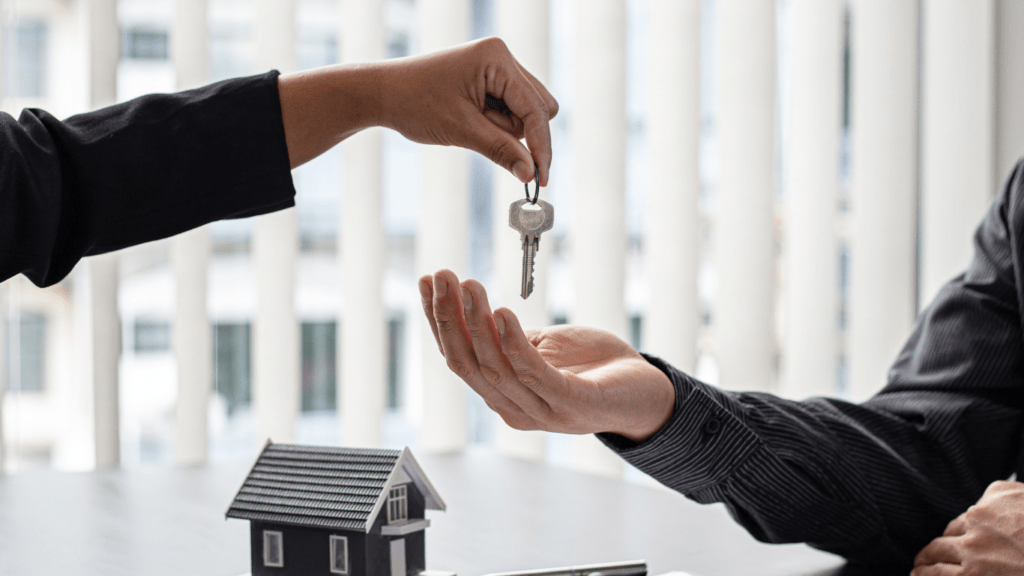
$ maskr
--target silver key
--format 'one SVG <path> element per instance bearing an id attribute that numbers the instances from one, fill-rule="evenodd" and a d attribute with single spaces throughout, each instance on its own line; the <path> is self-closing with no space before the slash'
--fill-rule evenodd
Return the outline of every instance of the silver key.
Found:
<path id="1" fill-rule="evenodd" d="M 552 205 L 542 200 L 537 200 L 536 204 L 532 204 L 526 198 L 514 202 L 510 205 L 509 220 L 510 227 L 520 232 L 523 252 L 522 287 L 521 296 L 526 300 L 532 292 L 534 287 L 533 272 L 535 255 L 539 248 L 539 239 L 541 234 L 552 229 L 554 218 L 554 209 Z"/>

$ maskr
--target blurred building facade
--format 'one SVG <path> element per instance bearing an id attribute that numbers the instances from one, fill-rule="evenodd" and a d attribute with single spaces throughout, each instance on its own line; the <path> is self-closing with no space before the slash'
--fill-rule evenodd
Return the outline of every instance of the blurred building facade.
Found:
<path id="1" fill-rule="evenodd" d="M 151 92 L 167 92 L 275 68 L 284 72 L 346 62 L 406 56 L 496 33 L 551 90 L 562 107 L 552 126 L 555 158 L 546 198 L 556 206 L 556 226 L 542 241 L 535 296 L 518 300 L 519 248 L 503 214 L 523 190 L 513 178 L 474 153 L 422 148 L 387 130 L 368 131 L 294 172 L 298 207 L 264 220 L 215 222 L 198 232 L 85 261 L 59 285 L 41 291 L 19 277 L 0 284 L 1 449 L 7 472 L 48 465 L 60 469 L 252 457 L 266 439 L 456 451 L 477 442 L 520 457 L 552 461 L 603 474 L 622 474 L 622 465 L 593 439 L 511 431 L 445 369 L 422 318 L 415 278 L 443 266 L 486 283 L 494 306 L 510 306 L 530 327 L 569 322 L 599 326 L 723 388 L 763 390 L 797 398 L 823 394 L 861 400 L 880 388 L 917 311 L 969 261 L 971 232 L 1024 146 L 1024 114 L 1013 98 L 1024 91 L 1024 43 L 1011 32 L 1024 22 L 1024 6 L 1008 0 L 0 0 L 0 103 L 7 114 L 37 106 L 62 117 Z"/>

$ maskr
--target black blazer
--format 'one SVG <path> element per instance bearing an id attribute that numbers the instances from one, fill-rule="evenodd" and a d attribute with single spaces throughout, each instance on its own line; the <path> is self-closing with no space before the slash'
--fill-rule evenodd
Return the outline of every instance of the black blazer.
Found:
<path id="1" fill-rule="evenodd" d="M 295 205 L 277 86 L 276 70 L 262 75 L 232 80 L 177 94 L 146 96 L 60 122 L 42 110 L 25 109 L 18 120 L 0 112 L 0 282 L 21 272 L 40 287 L 54 284 L 68 274 L 81 257 L 98 254 L 174 235 L 218 219 L 255 216 Z"/>

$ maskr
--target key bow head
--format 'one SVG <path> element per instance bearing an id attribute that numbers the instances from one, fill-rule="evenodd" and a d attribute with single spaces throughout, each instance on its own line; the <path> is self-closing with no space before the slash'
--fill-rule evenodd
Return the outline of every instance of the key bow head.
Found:
<path id="1" fill-rule="evenodd" d="M 538 235 L 549 230 L 553 227 L 554 215 L 554 209 L 552 205 L 542 200 L 538 200 L 536 205 L 531 205 L 528 200 L 522 199 L 512 203 L 510 209 L 509 226 L 523 234 L 529 234 Z"/>

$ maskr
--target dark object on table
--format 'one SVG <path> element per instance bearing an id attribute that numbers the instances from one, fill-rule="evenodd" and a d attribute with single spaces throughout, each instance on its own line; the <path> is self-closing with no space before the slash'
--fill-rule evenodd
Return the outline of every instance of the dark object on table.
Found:
<path id="1" fill-rule="evenodd" d="M 430 523 L 424 516 L 425 509 L 445 510 L 445 504 L 408 449 L 396 450 L 339 448 L 276 444 L 268 442 L 226 513 L 226 517 L 250 520 L 252 575 L 279 575 L 415 576 L 425 569 L 425 529 Z"/>
<path id="2" fill-rule="evenodd" d="M 647 565 L 645 560 L 635 560 L 622 562 L 563 567 L 489 574 L 485 576 L 647 576 Z"/>

